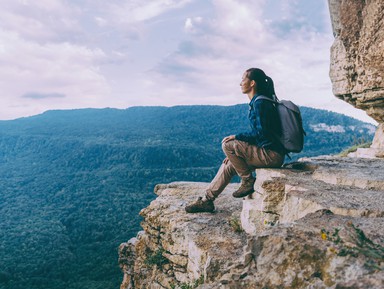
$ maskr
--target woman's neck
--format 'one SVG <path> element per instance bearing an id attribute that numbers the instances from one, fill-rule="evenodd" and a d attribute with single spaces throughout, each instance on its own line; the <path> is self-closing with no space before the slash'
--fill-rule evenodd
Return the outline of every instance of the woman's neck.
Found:
<path id="1" fill-rule="evenodd" d="M 253 89 L 247 94 L 250 101 L 251 101 L 253 97 L 257 94 L 257 91 Z"/>

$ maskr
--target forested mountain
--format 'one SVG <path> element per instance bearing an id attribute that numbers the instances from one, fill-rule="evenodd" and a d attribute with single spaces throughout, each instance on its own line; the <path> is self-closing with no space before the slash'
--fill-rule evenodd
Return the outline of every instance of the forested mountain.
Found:
<path id="1" fill-rule="evenodd" d="M 19 289 L 87 289 L 117 289 L 122 277 L 117 263 L 117 246 L 137 234 L 140 220 L 137 213 L 156 197 L 152 192 L 155 184 L 176 181 L 209 181 L 214 175 L 223 157 L 220 142 L 224 136 L 248 130 L 247 105 L 227 106 L 134 107 L 125 110 L 109 109 L 90 109 L 59 111 L 51 111 L 32 117 L 0 122 L 0 288 Z M 373 126 L 342 115 L 326 111 L 301 107 L 307 135 L 305 149 L 301 154 L 293 157 L 336 153 L 357 142 L 371 141 L 374 131 Z"/>

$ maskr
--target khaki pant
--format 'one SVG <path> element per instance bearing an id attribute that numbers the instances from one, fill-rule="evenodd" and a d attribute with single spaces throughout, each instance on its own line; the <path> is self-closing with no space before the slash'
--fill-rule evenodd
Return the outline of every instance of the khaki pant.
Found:
<path id="1" fill-rule="evenodd" d="M 243 179 L 251 177 L 253 171 L 257 168 L 269 168 L 280 167 L 284 161 L 284 156 L 274 151 L 258 147 L 242 141 L 233 140 L 222 144 L 222 149 L 229 160 L 227 163 L 223 162 L 216 175 L 206 190 L 206 198 L 212 200 L 218 197 L 220 194 L 230 182 L 233 176 L 238 175 Z"/>

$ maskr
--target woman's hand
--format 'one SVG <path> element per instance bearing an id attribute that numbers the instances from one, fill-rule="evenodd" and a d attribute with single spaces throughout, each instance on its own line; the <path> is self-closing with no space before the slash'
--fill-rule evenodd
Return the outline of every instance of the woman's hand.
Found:
<path id="1" fill-rule="evenodd" d="M 235 135 L 231 135 L 226 137 L 222 140 L 222 143 L 226 143 L 227 142 L 235 139 Z"/>

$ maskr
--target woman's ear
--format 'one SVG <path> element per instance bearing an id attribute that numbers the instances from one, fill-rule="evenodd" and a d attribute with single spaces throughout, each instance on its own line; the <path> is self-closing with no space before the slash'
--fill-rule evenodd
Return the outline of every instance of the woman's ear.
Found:
<path id="1" fill-rule="evenodd" d="M 253 80 L 251 80 L 250 86 L 256 88 L 256 82 Z"/>

